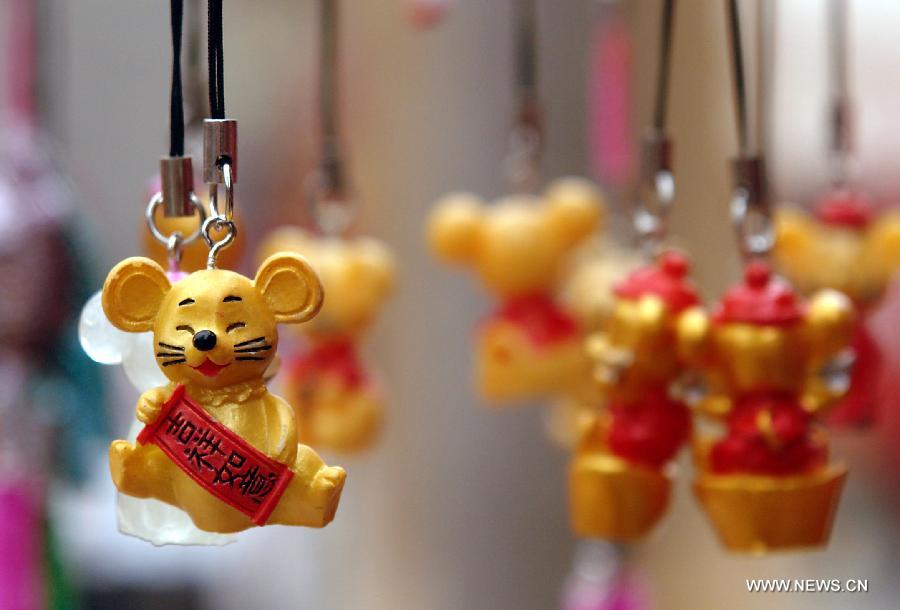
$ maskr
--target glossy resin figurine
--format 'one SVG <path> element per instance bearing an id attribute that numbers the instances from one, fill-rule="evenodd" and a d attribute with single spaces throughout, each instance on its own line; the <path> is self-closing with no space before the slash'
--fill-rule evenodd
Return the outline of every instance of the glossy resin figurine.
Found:
<path id="1" fill-rule="evenodd" d="M 608 399 L 608 406 L 597 413 L 594 423 L 578 448 L 569 469 L 570 515 L 572 528 L 577 535 L 627 541 L 642 537 L 657 523 L 667 508 L 671 484 L 664 470 L 690 436 L 691 425 L 689 409 L 674 395 L 676 383 L 684 370 L 677 354 L 677 328 L 683 314 L 700 301 L 688 276 L 688 260 L 677 252 L 665 252 L 654 265 L 638 269 L 616 286 L 613 310 L 604 330 L 588 339 L 588 351 L 594 365 L 594 376 Z"/>
<path id="2" fill-rule="evenodd" d="M 847 468 L 830 463 L 827 439 L 812 421 L 843 395 L 849 382 L 844 375 L 831 379 L 824 373 L 849 345 L 855 317 L 850 299 L 835 291 L 820 291 L 806 303 L 783 281 L 772 276 L 766 263 L 752 261 L 746 268 L 744 282 L 730 289 L 710 316 L 699 307 L 686 311 L 679 322 L 679 348 L 685 359 L 705 371 L 710 391 L 697 405 L 699 410 L 725 422 L 725 436 L 717 441 L 698 440 L 696 457 L 699 474 L 694 489 L 727 549 L 754 553 L 827 544 Z"/>
<path id="3" fill-rule="evenodd" d="M 482 322 L 477 330 L 476 364 L 477 387 L 487 400 L 497 402 L 537 398 L 566 392 L 581 381 L 586 363 L 581 347 L 582 335 L 576 321 L 557 301 L 556 292 L 563 265 L 575 246 L 587 238 L 601 221 L 603 201 L 596 187 L 586 179 L 568 178 L 553 182 L 541 198 L 523 195 L 509 196 L 489 205 L 472 195 L 452 194 L 439 202 L 428 223 L 428 238 L 432 251 L 443 260 L 470 267 L 501 305 Z"/>
<path id="4" fill-rule="evenodd" d="M 828 423 L 847 426 L 863 426 L 873 423 L 877 418 L 875 406 L 877 389 L 882 373 L 882 359 L 879 347 L 867 328 L 866 316 L 879 302 L 900 263 L 900 213 L 895 211 L 877 214 L 863 195 L 844 189 L 833 191 L 817 203 L 812 216 L 796 209 L 782 208 L 776 216 L 777 239 L 774 253 L 777 264 L 802 292 L 809 294 L 824 288 L 839 290 L 851 298 L 859 313 L 851 345 L 855 354 L 855 363 L 849 392 L 829 414 Z"/>
<path id="5" fill-rule="evenodd" d="M 184 510 L 199 529 L 225 534 L 268 523 L 322 527 L 334 518 L 346 474 L 342 468 L 327 466 L 311 448 L 298 444 L 293 408 L 267 391 L 264 375 L 275 356 L 278 340 L 276 323 L 300 323 L 314 316 L 322 303 L 322 288 L 314 271 L 298 255 L 278 254 L 263 262 L 254 280 L 226 270 L 212 269 L 196 272 L 172 285 L 160 265 L 140 256 L 122 261 L 109 273 L 102 292 L 102 307 L 111 324 L 126 332 L 152 332 L 157 362 L 170 384 L 144 392 L 137 405 L 137 418 L 146 425 L 134 444 L 121 440 L 110 445 L 110 468 L 115 485 L 123 494 L 160 500 Z"/>
<path id="6" fill-rule="evenodd" d="M 359 341 L 376 317 L 391 290 L 394 273 L 394 259 L 385 244 L 371 238 L 317 237 L 298 228 L 278 229 L 268 237 L 262 247 L 262 252 L 288 251 L 300 254 L 314 266 L 328 295 L 318 315 L 307 324 L 297 328 L 305 345 L 298 352 L 285 359 L 282 376 L 286 394 L 296 411 L 301 442 L 345 453 L 366 449 L 376 440 L 384 419 L 384 396 L 377 374 L 359 355 Z"/>

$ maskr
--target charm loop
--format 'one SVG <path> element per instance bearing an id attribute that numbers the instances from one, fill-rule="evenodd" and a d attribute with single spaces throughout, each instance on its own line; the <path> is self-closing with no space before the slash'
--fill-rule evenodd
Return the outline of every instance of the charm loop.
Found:
<path id="1" fill-rule="evenodd" d="M 738 157 L 733 163 L 735 187 L 730 206 L 731 219 L 737 235 L 739 249 L 745 260 L 767 257 L 775 244 L 775 235 L 770 208 L 766 195 L 766 186 L 763 163 L 761 157 Z"/>
<path id="2" fill-rule="evenodd" d="M 319 232 L 326 236 L 339 236 L 346 232 L 354 220 L 359 207 L 356 199 L 349 195 L 343 179 L 343 171 L 339 161 L 335 159 L 331 162 L 325 161 L 320 168 L 310 173 L 306 180 L 306 190 L 311 213 L 315 226 Z"/>
<path id="3" fill-rule="evenodd" d="M 176 233 L 168 236 L 162 233 L 158 227 L 155 220 L 156 211 L 163 203 L 163 196 L 161 192 L 154 195 L 148 204 L 145 214 L 146 222 L 151 233 L 157 241 L 168 249 L 171 243 L 171 239 Z M 197 196 L 191 191 L 190 198 L 190 205 L 199 217 L 198 229 L 180 241 L 180 246 L 183 247 L 193 243 L 201 235 L 202 227 L 207 218 L 207 214 Z"/>
<path id="4" fill-rule="evenodd" d="M 216 268 L 218 254 L 224 249 L 230 246 L 233 242 L 237 234 L 237 229 L 235 223 L 220 216 L 211 216 L 204 221 L 201 229 L 204 239 L 210 247 L 207 263 L 207 268 L 212 270 Z M 220 240 L 213 239 L 212 234 L 213 230 L 218 231 L 225 231 L 225 236 Z"/>
<path id="5" fill-rule="evenodd" d="M 180 231 L 176 231 L 170 235 L 166 245 L 166 250 L 169 263 L 170 269 L 178 269 L 182 258 L 183 250 L 185 244 L 183 236 Z"/>
<path id="6" fill-rule="evenodd" d="M 233 220 L 234 200 L 234 191 L 233 168 L 232 163 L 229 159 L 225 159 L 218 165 L 222 173 L 225 192 L 225 207 L 224 212 L 220 212 L 219 208 L 218 191 L 218 184 L 214 182 L 209 184 L 210 194 L 209 200 L 210 210 L 210 215 L 214 217 L 220 217 L 229 222 Z"/>
<path id="7" fill-rule="evenodd" d="M 507 155 L 503 162 L 503 169 L 509 183 L 514 191 L 522 193 L 529 193 L 536 189 L 540 180 L 540 166 L 542 147 L 542 137 L 539 125 L 522 121 L 514 127 L 509 136 L 509 146 Z"/>
<path id="8" fill-rule="evenodd" d="M 656 254 L 664 239 L 667 231 L 667 221 L 675 196 L 675 184 L 670 162 L 671 144 L 663 132 L 657 129 L 652 129 L 643 137 L 640 176 L 640 180 L 635 204 L 636 208 L 633 220 L 633 224 L 639 245 L 650 255 Z"/>

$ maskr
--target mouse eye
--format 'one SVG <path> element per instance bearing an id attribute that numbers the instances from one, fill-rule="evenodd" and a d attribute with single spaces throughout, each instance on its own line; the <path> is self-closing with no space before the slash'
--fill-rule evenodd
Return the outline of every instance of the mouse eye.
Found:
<path id="1" fill-rule="evenodd" d="M 246 324 L 243 322 L 237 322 L 232 324 L 231 324 L 226 328 L 226 332 L 229 333 L 235 330 L 246 327 Z"/>
<path id="2" fill-rule="evenodd" d="M 178 325 L 180 326 L 176 326 L 176 330 L 179 331 L 186 331 L 192 334 L 196 334 L 194 330 L 191 326 L 187 325 Z"/>

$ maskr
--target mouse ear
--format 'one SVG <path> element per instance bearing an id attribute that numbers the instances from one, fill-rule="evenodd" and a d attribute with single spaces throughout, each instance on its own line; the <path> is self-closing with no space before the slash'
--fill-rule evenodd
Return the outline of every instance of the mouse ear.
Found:
<path id="1" fill-rule="evenodd" d="M 317 314 L 322 305 L 324 296 L 321 282 L 317 274 L 304 258 L 294 253 L 279 252 L 269 257 L 262 263 L 257 272 L 254 284 L 267 303 L 277 322 L 284 323 L 299 323 L 310 319 Z"/>
<path id="2" fill-rule="evenodd" d="M 427 240 L 432 251 L 439 257 L 449 262 L 463 264 L 472 262 L 478 251 L 481 243 L 481 231 L 483 215 L 483 201 L 476 196 L 468 193 L 455 193 L 446 196 L 437 203 L 429 218 L 427 226 Z"/>
<path id="3" fill-rule="evenodd" d="M 109 273 L 102 289 L 102 306 L 107 318 L 116 328 L 128 332 L 146 332 L 151 330 L 163 299 L 171 287 L 168 279 L 162 267 L 152 260 L 144 257 L 133 257 L 121 261 Z"/>
<path id="4" fill-rule="evenodd" d="M 590 181 L 582 178 L 570 177 L 556 180 L 547 189 L 544 197 L 546 204 L 546 215 L 556 233 L 564 244 L 571 247 L 588 236 L 598 227 L 602 225 L 606 206 L 602 195 L 597 187 Z"/>

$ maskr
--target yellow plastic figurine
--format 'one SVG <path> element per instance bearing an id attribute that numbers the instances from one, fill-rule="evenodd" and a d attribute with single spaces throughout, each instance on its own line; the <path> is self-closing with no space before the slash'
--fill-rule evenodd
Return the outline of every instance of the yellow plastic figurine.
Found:
<path id="1" fill-rule="evenodd" d="M 588 338 L 588 351 L 594 365 L 594 378 L 608 398 L 608 407 L 597 414 L 594 424 L 579 446 L 569 468 L 570 515 L 572 528 L 577 535 L 624 541 L 634 540 L 647 534 L 663 515 L 668 504 L 671 482 L 664 470 L 690 436 L 691 424 L 689 411 L 674 391 L 684 368 L 677 355 L 677 328 L 684 313 L 700 302 L 693 284 L 687 277 L 689 261 L 679 253 L 670 251 L 661 255 L 656 264 L 638 269 L 616 286 L 613 310 L 604 330 Z"/>
<path id="2" fill-rule="evenodd" d="M 361 359 L 358 352 L 358 342 L 374 320 L 391 290 L 394 277 L 394 260 L 388 248 L 378 240 L 366 238 L 317 237 L 298 228 L 286 227 L 273 232 L 262 246 L 263 257 L 269 252 L 288 251 L 300 254 L 316 268 L 328 296 L 318 316 L 298 329 L 306 343 L 303 350 L 285 360 L 284 388 L 288 399 L 295 406 L 301 442 L 342 452 L 358 451 L 369 447 L 376 440 L 384 418 L 384 396 L 376 375 Z"/>
<path id="3" fill-rule="evenodd" d="M 574 319 L 554 297 L 564 264 L 576 245 L 588 237 L 601 221 L 604 209 L 602 197 L 592 182 L 577 178 L 565 178 L 552 183 L 541 198 L 519 195 L 506 197 L 489 206 L 472 194 L 451 194 L 438 203 L 428 222 L 428 239 L 432 251 L 443 260 L 470 267 L 486 287 L 502 303 L 497 310 L 481 323 L 477 333 L 476 366 L 477 385 L 484 397 L 493 402 L 537 398 L 564 392 L 581 381 L 586 363 L 581 347 L 581 333 Z"/>
<path id="4" fill-rule="evenodd" d="M 860 313 L 852 342 L 856 360 L 849 392 L 829 415 L 828 422 L 836 425 L 863 426 L 877 420 L 875 407 L 877 387 L 881 377 L 881 355 L 878 345 L 867 329 L 864 316 L 879 302 L 900 263 L 900 212 L 890 210 L 876 215 L 871 205 L 862 195 L 846 189 L 837 189 L 816 203 L 813 216 L 796 209 L 783 206 L 776 215 L 777 238 L 774 253 L 777 266 L 807 295 L 824 288 L 839 290 L 851 298 Z"/>
<path id="5" fill-rule="evenodd" d="M 845 393 L 847 378 L 830 379 L 823 373 L 845 350 L 853 332 L 854 313 L 851 301 L 839 292 L 824 289 L 805 303 L 784 281 L 771 276 L 768 265 L 758 261 L 747 264 L 744 281 L 731 289 L 710 316 L 698 306 L 683 313 L 678 325 L 680 355 L 706 373 L 710 390 L 696 407 L 702 412 L 725 421 L 726 435 L 718 441 L 698 440 L 696 457 L 699 474 L 694 490 L 728 550 L 754 552 L 826 545 L 847 471 L 843 465 L 830 464 L 828 446 L 824 433 L 814 427 L 813 420 Z"/>
<path id="6" fill-rule="evenodd" d="M 264 261 L 253 280 L 228 270 L 210 269 L 198 271 L 171 285 L 163 269 L 154 261 L 140 257 L 125 259 L 111 270 L 102 290 L 102 306 L 111 324 L 126 332 L 153 332 L 157 363 L 171 384 L 149 390 L 140 397 L 136 410 L 138 419 L 146 425 L 135 444 L 118 439 L 110 447 L 110 467 L 113 480 L 120 493 L 142 498 L 155 498 L 184 510 L 200 530 L 228 533 L 267 523 L 321 527 L 333 520 L 346 475 L 342 467 L 328 467 L 311 448 L 297 443 L 297 428 L 292 407 L 267 391 L 263 375 L 275 356 L 278 339 L 276 323 L 300 323 L 314 317 L 321 305 L 323 292 L 317 275 L 301 257 L 289 254 L 277 254 Z"/>

